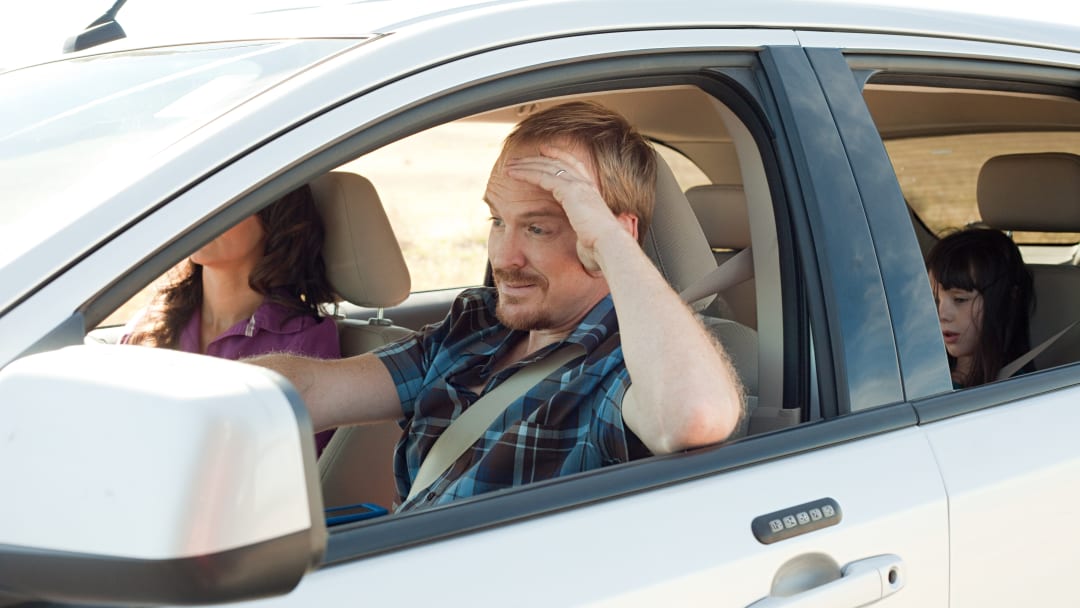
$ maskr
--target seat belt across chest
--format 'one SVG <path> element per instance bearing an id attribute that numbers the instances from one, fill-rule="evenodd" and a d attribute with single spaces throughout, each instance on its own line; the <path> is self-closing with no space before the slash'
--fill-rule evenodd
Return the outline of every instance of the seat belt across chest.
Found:
<path id="1" fill-rule="evenodd" d="M 497 386 L 483 395 L 450 424 L 437 439 L 425 457 L 417 473 L 405 502 L 409 501 L 422 490 L 426 489 L 453 465 L 483 434 L 510 403 L 568 362 L 585 354 L 583 347 L 577 344 L 565 344 L 544 358 L 525 365 Z"/>

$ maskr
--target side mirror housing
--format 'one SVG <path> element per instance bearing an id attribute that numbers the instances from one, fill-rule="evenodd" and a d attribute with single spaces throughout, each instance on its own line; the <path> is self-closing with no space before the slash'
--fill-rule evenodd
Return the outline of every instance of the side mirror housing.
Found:
<path id="1" fill-rule="evenodd" d="M 19 599 L 98 603 L 209 603 L 284 594 L 320 561 L 327 540 L 310 419 L 297 393 L 282 376 L 255 366 L 163 349 L 82 345 L 24 357 L 0 371 L 0 504 L 0 591 Z"/>

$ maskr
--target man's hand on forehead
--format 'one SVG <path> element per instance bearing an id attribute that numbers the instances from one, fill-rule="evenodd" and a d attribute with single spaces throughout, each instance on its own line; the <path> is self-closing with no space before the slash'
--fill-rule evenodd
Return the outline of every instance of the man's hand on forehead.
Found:
<path id="1" fill-rule="evenodd" d="M 534 185 L 551 193 L 552 197 L 561 205 L 578 237 L 578 254 L 586 268 L 594 271 L 599 269 L 595 248 L 598 240 L 614 231 L 621 230 L 632 234 L 626 221 L 614 215 L 600 193 L 596 177 L 584 162 L 565 148 L 543 144 L 539 145 L 539 156 L 508 158 L 505 165 L 508 176 Z"/>

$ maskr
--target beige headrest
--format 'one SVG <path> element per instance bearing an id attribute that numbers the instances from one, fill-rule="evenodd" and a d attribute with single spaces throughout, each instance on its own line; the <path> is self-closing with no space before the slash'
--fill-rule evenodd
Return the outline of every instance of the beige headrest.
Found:
<path id="1" fill-rule="evenodd" d="M 1044 232 L 1080 232 L 1080 156 L 1066 153 L 1037 153 L 1004 155 L 991 158 L 981 168 L 978 180 L 977 195 L 979 211 L 983 222 L 996 229 Z"/>
<path id="2" fill-rule="evenodd" d="M 676 292 L 680 292 L 716 268 L 716 262 L 708 242 L 690 205 L 666 162 L 657 154 L 657 174 L 655 207 L 651 225 L 644 240 L 644 250 Z M 716 297 L 711 296 L 693 303 L 693 309 L 700 311 L 707 307 Z"/>
<path id="3" fill-rule="evenodd" d="M 699 221 L 710 246 L 716 248 L 743 250 L 751 245 L 751 237 L 746 200 L 742 185 L 703 185 L 693 187 L 686 191 L 686 197 Z"/>
<path id="4" fill-rule="evenodd" d="M 310 185 L 326 231 L 326 235 L 323 251 L 329 281 L 335 291 L 347 301 L 364 307 L 381 308 L 393 306 L 405 300 L 411 290 L 411 279 L 399 246 L 377 193 L 370 181 L 358 175 L 344 172 L 332 172 L 316 179 Z"/>

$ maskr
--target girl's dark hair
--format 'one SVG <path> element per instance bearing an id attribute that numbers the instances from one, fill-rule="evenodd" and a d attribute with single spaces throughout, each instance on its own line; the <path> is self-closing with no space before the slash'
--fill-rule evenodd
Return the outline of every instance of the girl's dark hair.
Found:
<path id="1" fill-rule="evenodd" d="M 338 300 L 326 277 L 325 263 L 321 251 L 326 234 L 309 186 L 302 185 L 256 213 L 266 234 L 263 256 L 249 275 L 249 285 L 254 291 L 290 310 L 292 316 L 307 315 L 318 318 L 320 305 Z M 143 330 L 134 332 L 129 342 L 177 349 L 181 331 L 202 302 L 202 266 L 187 260 L 179 268 L 177 277 L 158 294 L 152 314 L 148 315 Z"/>
<path id="2" fill-rule="evenodd" d="M 969 377 L 961 379 L 963 386 L 970 387 L 993 381 L 1004 366 L 1030 350 L 1029 319 L 1034 309 L 1033 280 L 1015 243 L 1005 234 L 997 230 L 981 227 L 971 227 L 948 234 L 934 245 L 927 258 L 927 268 L 942 289 L 974 290 L 982 295 L 982 320 L 978 343 Z M 955 368 L 955 359 L 949 356 L 950 367 Z M 1029 362 L 1023 371 L 1031 371 L 1033 365 Z"/>

